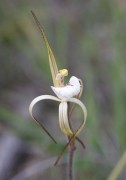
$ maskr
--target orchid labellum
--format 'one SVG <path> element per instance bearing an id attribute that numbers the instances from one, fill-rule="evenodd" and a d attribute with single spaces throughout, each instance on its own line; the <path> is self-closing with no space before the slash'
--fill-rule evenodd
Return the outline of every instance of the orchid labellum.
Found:
<path id="1" fill-rule="evenodd" d="M 66 69 L 58 70 L 55 58 L 49 44 L 45 34 L 37 18 L 33 12 L 34 11 L 31 11 L 34 18 L 38 26 L 46 44 L 46 45 L 48 52 L 49 62 L 52 75 L 53 82 L 54 86 L 51 86 L 51 87 L 53 91 L 56 95 L 56 97 L 51 95 L 42 95 L 35 98 L 31 103 L 29 107 L 29 111 L 31 116 L 45 131 L 55 143 L 56 143 L 55 139 L 52 136 L 44 126 L 34 117 L 33 112 L 33 108 L 39 101 L 48 100 L 46 99 L 55 101 L 59 103 L 59 123 L 61 131 L 67 136 L 69 140 L 68 142 L 57 159 L 55 163 L 55 165 L 57 164 L 61 156 L 64 152 L 65 150 L 75 139 L 79 141 L 83 147 L 85 147 L 83 143 L 78 137 L 78 136 L 82 130 L 85 124 L 87 115 L 87 111 L 85 106 L 79 99 L 82 93 L 83 89 L 83 85 L 81 80 L 74 76 L 71 77 L 68 83 L 69 84 L 64 85 L 64 77 L 68 75 L 68 70 Z M 79 105 L 83 112 L 83 118 L 82 122 L 77 130 L 74 132 L 71 126 L 70 120 L 72 111 L 74 110 L 75 106 L 75 105 Z M 69 103 L 73 103 L 73 105 L 69 112 L 68 113 L 68 109 Z"/>

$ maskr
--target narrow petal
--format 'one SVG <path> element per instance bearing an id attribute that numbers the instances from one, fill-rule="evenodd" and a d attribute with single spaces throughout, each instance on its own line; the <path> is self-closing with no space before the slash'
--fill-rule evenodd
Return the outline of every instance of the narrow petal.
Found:
<path id="1" fill-rule="evenodd" d="M 85 105 L 78 99 L 74 98 L 70 98 L 69 101 L 70 102 L 72 102 L 78 105 L 82 108 L 84 117 L 82 122 L 78 129 L 74 134 L 72 130 L 70 127 L 70 125 L 68 119 L 68 112 L 67 108 L 68 108 L 67 102 L 61 102 L 59 106 L 59 122 L 61 130 L 68 136 L 76 138 L 80 132 L 81 132 L 85 124 L 87 115 L 87 111 Z"/>
<path id="2" fill-rule="evenodd" d="M 54 86 L 56 85 L 55 79 L 57 74 L 58 74 L 58 70 L 55 58 L 52 51 L 47 38 L 45 33 L 41 25 L 33 11 L 31 11 L 32 14 L 35 20 L 42 35 L 46 45 L 48 52 L 49 62 L 52 75 Z"/>
<path id="3" fill-rule="evenodd" d="M 33 108 L 36 104 L 37 103 L 42 100 L 48 99 L 57 101 L 61 101 L 59 99 L 53 96 L 49 95 L 41 95 L 43 96 L 39 96 L 34 99 L 31 103 L 29 107 L 29 112 L 31 116 L 33 119 L 34 120 L 35 120 L 40 127 L 45 131 L 52 140 L 56 143 L 56 141 L 55 140 L 45 127 L 44 127 L 42 123 L 41 123 L 34 117 L 33 112 Z"/>
<path id="4" fill-rule="evenodd" d="M 78 129 L 74 134 L 72 130 L 70 127 L 70 125 L 68 119 L 68 112 L 67 108 L 68 108 L 67 102 L 64 102 L 64 101 L 60 103 L 59 108 L 59 122 L 61 130 L 68 136 L 72 137 L 73 135 L 75 139 L 76 138 L 80 132 L 81 132 L 85 124 L 87 115 L 87 111 L 85 105 L 78 99 L 74 98 L 70 98 L 69 101 L 70 102 L 72 102 L 78 105 L 82 108 L 84 117 L 82 122 Z"/>
<path id="5" fill-rule="evenodd" d="M 54 96 L 50 95 L 43 95 L 39 96 L 34 99 L 33 100 L 30 104 L 29 108 L 29 112 L 31 112 L 33 108 L 36 103 L 42 100 L 48 99 L 53 100 L 60 102 L 61 102 L 61 100 Z"/>
<path id="6" fill-rule="evenodd" d="M 74 139 L 77 135 L 78 137 L 78 135 L 82 130 L 86 122 L 87 115 L 87 111 L 85 105 L 78 99 L 74 98 L 70 98 L 69 101 L 70 102 L 76 103 L 77 104 L 82 108 L 83 112 L 84 118 L 80 126 L 74 135 Z"/>
<path id="7" fill-rule="evenodd" d="M 68 107 L 67 102 L 61 102 L 59 106 L 59 121 L 60 127 L 62 131 L 62 133 L 63 131 L 65 135 L 66 134 L 68 136 L 72 136 L 73 135 L 73 131 L 72 133 L 71 129 L 69 125 L 68 116 L 68 112 L 67 107 L 68 109 L 67 105 Z"/>
<path id="8" fill-rule="evenodd" d="M 72 102 L 78 105 L 82 108 L 83 112 L 84 118 L 81 124 L 78 129 L 74 134 L 72 131 L 73 134 L 70 139 L 69 141 L 65 146 L 56 160 L 54 164 L 56 166 L 60 159 L 63 154 L 72 141 L 77 137 L 82 130 L 86 122 L 87 115 L 87 111 L 85 105 L 78 99 L 74 98 L 70 98 L 69 101 L 70 102 Z M 67 124 L 65 127 L 69 126 L 69 122 L 68 125 L 66 120 L 66 124 Z M 82 146 L 85 147 L 83 144 L 82 142 Z M 81 142 L 80 139 L 79 141 Z M 66 132 L 66 129 L 65 130 Z"/>

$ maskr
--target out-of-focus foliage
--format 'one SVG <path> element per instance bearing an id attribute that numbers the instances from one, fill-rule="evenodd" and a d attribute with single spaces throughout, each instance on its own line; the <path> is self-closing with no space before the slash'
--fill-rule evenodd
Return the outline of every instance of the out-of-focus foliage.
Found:
<path id="1" fill-rule="evenodd" d="M 30 9 L 35 12 L 45 31 L 55 55 L 59 68 L 65 68 L 69 69 L 69 76 L 74 75 L 82 79 L 84 83 L 84 92 L 82 98 L 88 110 L 88 117 L 84 132 L 79 136 L 86 143 L 86 150 L 83 151 L 77 142 L 77 149 L 75 160 L 75 178 L 81 180 L 106 179 L 113 168 L 118 161 L 121 155 L 126 148 L 126 120 L 125 116 L 126 100 L 126 21 L 126 3 L 122 0 L 121 1 L 99 0 L 95 1 L 91 0 L 82 0 L 78 1 L 72 0 L 63 0 L 25 1 L 5 0 L 0 2 L 0 131 L 5 133 L 9 131 L 27 143 L 33 143 L 33 146 L 37 146 L 47 157 L 59 153 L 65 138 L 61 134 L 57 123 L 58 119 L 57 110 L 57 106 L 51 102 L 43 104 L 40 103 L 36 112 L 37 117 L 44 121 L 46 125 L 55 135 L 60 145 L 53 144 L 50 140 L 30 118 L 28 112 L 28 107 L 32 99 L 38 95 L 51 93 L 50 87 L 52 84 L 50 71 L 48 62 L 47 51 L 43 40 L 31 14 Z M 51 167 L 44 175 L 40 173 L 40 177 L 46 177 L 43 179 L 54 179 L 61 174 Z M 126 174 L 122 171 L 120 179 L 125 180 Z M 65 176 L 64 169 L 61 169 L 63 179 Z M 79 112 L 75 117 L 79 118 Z M 30 179 L 35 179 L 36 176 Z"/>

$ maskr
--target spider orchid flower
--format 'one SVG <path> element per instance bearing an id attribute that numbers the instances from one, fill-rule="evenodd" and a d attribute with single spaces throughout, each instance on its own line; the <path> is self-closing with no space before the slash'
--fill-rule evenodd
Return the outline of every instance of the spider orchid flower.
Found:
<path id="1" fill-rule="evenodd" d="M 35 20 L 44 39 L 48 52 L 49 61 L 52 77 L 54 86 L 51 86 L 52 89 L 56 96 L 48 95 L 42 95 L 37 97 L 30 103 L 29 110 L 31 116 L 41 127 L 50 137 L 55 143 L 56 143 L 55 139 L 52 136 L 48 131 L 43 125 L 42 123 L 41 123 L 34 117 L 33 112 L 33 107 L 40 101 L 47 100 L 51 100 L 55 101 L 59 103 L 59 125 L 62 132 L 68 137 L 69 141 L 64 148 L 60 155 L 57 159 L 55 163 L 55 165 L 57 164 L 61 156 L 67 147 L 67 146 L 71 144 L 75 139 L 79 141 L 84 148 L 84 145 L 80 139 L 79 140 L 78 136 L 84 127 L 86 121 L 87 115 L 87 111 L 85 106 L 79 99 L 82 93 L 83 89 L 83 85 L 81 80 L 74 76 L 71 77 L 68 84 L 64 85 L 64 77 L 68 75 L 68 70 L 66 69 L 58 70 L 56 62 L 54 56 L 47 39 L 42 27 L 41 26 L 37 18 L 33 12 L 34 11 L 31 11 L 33 16 Z M 71 114 L 73 110 L 75 107 L 75 105 L 79 105 L 83 112 L 83 119 L 78 129 L 74 132 L 71 126 L 70 121 Z M 69 113 L 68 110 L 68 103 L 73 103 L 73 105 Z M 76 99 L 75 97 L 76 95 Z"/>

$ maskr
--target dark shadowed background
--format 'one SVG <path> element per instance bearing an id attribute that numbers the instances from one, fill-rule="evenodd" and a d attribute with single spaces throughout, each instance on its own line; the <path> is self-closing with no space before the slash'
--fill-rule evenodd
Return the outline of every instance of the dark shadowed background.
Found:
<path id="1" fill-rule="evenodd" d="M 56 156 L 60 153 L 66 142 L 66 138 L 60 131 L 58 121 L 58 104 L 51 101 L 39 102 L 34 111 L 37 118 L 41 121 L 45 123 L 45 125 L 57 140 L 58 144 L 54 144 L 46 134 L 29 116 L 28 108 L 31 101 L 37 96 L 47 94 L 54 94 L 51 90 L 52 81 L 48 61 L 47 51 L 46 47 L 34 20 L 30 12 L 32 10 L 35 12 L 45 31 L 56 58 L 59 69 L 68 68 L 70 76 L 74 75 L 82 79 L 84 84 L 84 91 L 81 99 L 86 105 L 88 112 L 87 122 L 85 128 L 79 136 L 87 146 L 84 151 L 78 142 L 76 144 L 77 149 L 75 155 L 74 170 L 75 180 L 103 180 L 107 178 L 125 150 L 126 146 L 126 120 L 125 116 L 126 108 L 126 15 L 126 2 L 123 0 L 95 0 L 63 0 L 33 0 L 27 1 L 5 0 L 0 2 L 0 180 L 35 180 L 46 179 L 50 180 L 61 179 L 66 179 L 66 171 L 67 151 L 57 167 L 53 167 Z M 121 180 L 126 179 L 126 173 L 124 169 L 119 178 Z M 78 109 L 74 118 L 81 119 L 81 117 Z"/>

